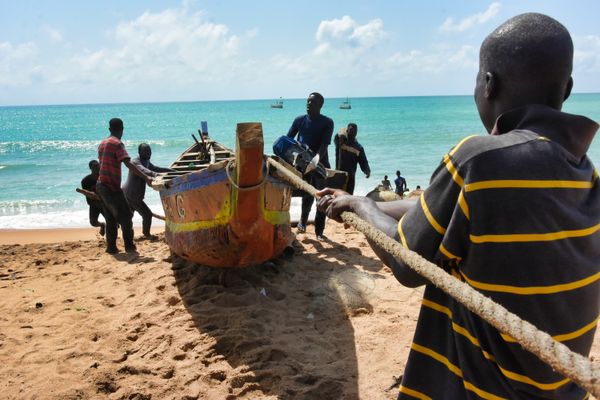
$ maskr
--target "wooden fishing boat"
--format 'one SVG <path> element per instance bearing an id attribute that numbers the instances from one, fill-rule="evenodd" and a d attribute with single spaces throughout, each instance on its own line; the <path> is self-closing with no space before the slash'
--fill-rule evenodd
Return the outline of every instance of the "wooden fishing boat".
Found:
<path id="1" fill-rule="evenodd" d="M 179 156 L 171 166 L 176 172 L 167 173 L 153 183 L 153 188 L 159 191 L 166 218 L 165 238 L 172 251 L 179 256 L 197 263 L 215 267 L 226 267 L 237 268 L 260 264 L 282 253 L 292 240 L 289 210 L 291 197 L 291 187 L 271 174 L 263 152 L 264 143 L 261 123 L 243 123 L 237 125 L 235 152 L 201 134 L 202 143 L 198 141 Z"/>

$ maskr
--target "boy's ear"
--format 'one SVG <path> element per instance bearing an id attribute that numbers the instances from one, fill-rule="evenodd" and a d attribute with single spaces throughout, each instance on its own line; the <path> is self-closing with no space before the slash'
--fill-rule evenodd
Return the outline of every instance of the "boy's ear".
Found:
<path id="1" fill-rule="evenodd" d="M 569 97 L 571 93 L 571 91 L 573 87 L 573 79 L 574 78 L 570 77 L 568 82 L 567 85 L 565 92 L 563 101 L 566 101 Z"/>
<path id="2" fill-rule="evenodd" d="M 496 97 L 498 88 L 497 80 L 495 76 L 492 72 L 487 72 L 485 76 L 485 80 L 486 82 L 484 95 L 486 99 L 490 100 L 495 97 Z"/>

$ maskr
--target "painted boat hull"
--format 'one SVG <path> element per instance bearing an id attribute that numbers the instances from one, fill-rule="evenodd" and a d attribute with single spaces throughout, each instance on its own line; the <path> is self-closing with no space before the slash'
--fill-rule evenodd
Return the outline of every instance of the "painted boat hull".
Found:
<path id="1" fill-rule="evenodd" d="M 239 268 L 260 264 L 282 253 L 294 238 L 291 230 L 289 210 L 292 190 L 288 185 L 270 175 L 267 170 L 263 159 L 261 142 L 260 148 L 244 149 L 237 145 L 235 162 L 231 160 L 222 161 L 202 170 L 179 176 L 170 181 L 168 187 L 159 191 L 166 218 L 165 239 L 174 253 L 193 262 L 214 267 Z M 262 130 L 259 137 L 262 142 Z"/>

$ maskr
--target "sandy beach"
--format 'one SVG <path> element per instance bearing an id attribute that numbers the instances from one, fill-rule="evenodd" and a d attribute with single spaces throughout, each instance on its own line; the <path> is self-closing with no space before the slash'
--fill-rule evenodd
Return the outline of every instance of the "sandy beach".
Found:
<path id="1" fill-rule="evenodd" d="M 295 240 L 296 256 L 241 270 L 222 270 L 199 266 L 171 255 L 161 233 L 158 241 L 137 241 L 139 255 L 122 253 L 114 257 L 105 253 L 103 240 L 91 229 L 18 232 L 0 231 L 0 356 L 1 398 L 21 399 L 394 399 L 397 395 L 394 378 L 402 374 L 418 313 L 423 289 L 408 289 L 397 283 L 390 270 L 376 258 L 361 233 L 329 221 L 325 232 L 330 241 L 316 242 L 311 228 Z M 600 340 L 595 339 L 592 357 L 600 356 Z"/>

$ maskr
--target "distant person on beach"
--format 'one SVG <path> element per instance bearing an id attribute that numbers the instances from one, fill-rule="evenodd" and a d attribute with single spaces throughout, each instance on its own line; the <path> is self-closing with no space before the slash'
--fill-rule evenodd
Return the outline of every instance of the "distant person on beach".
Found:
<path id="1" fill-rule="evenodd" d="M 146 181 L 136 173 L 132 173 L 130 169 L 126 183 L 121 187 L 131 209 L 138 212 L 142 218 L 142 224 L 144 238 L 155 240 L 157 236 L 151 235 L 150 231 L 153 215 L 150 209 L 144 201 L 146 186 Z M 152 153 L 150 145 L 146 143 L 141 143 L 138 147 L 138 156 L 130 162 L 147 176 L 152 178 L 157 176 L 161 173 L 175 171 L 169 168 L 164 168 L 156 166 L 150 162 Z"/>
<path id="2" fill-rule="evenodd" d="M 416 202 L 404 200 L 382 204 L 327 188 L 320 192 L 319 208 L 339 222 L 342 211 L 352 211 L 390 236 L 560 341 L 574 352 L 587 356 L 592 345 L 600 308 L 600 244 L 600 186 L 594 166 L 586 154 L 599 125 L 586 117 L 560 112 L 572 89 L 573 44 L 568 30 L 557 21 L 543 14 L 527 13 L 508 20 L 486 37 L 481 46 L 474 98 L 480 118 L 490 135 L 464 138 L 446 155 L 432 176 L 430 185 Z M 418 322 L 399 392 L 399 399 L 429 398 L 438 399 L 494 398 L 523 399 L 582 399 L 590 396 L 573 381 L 565 378 L 472 312 L 373 243 L 373 249 L 401 283 L 410 287 L 426 285 Z"/>
<path id="3" fill-rule="evenodd" d="M 89 221 L 91 226 L 100 228 L 99 232 L 102 237 L 105 233 L 105 223 L 99 222 L 98 218 L 100 214 L 104 215 L 103 205 L 101 201 L 91 199 L 86 196 L 86 201 L 89 206 Z M 100 166 L 98 160 L 91 160 L 88 165 L 91 173 L 83 178 L 81 182 L 81 188 L 96 193 L 96 186 L 99 175 Z"/>
<path id="4" fill-rule="evenodd" d="M 395 193 L 402 197 L 403 197 L 404 193 L 404 192 L 408 191 L 408 189 L 405 178 L 401 176 L 401 173 L 398 169 L 396 172 L 396 179 L 394 180 L 395 186 Z"/>
<path id="5" fill-rule="evenodd" d="M 121 188 L 121 162 L 132 172 L 137 175 L 148 184 L 152 184 L 152 178 L 146 175 L 133 164 L 121 140 L 124 128 L 122 119 L 114 118 L 109 121 L 109 128 L 110 136 L 103 140 L 98 147 L 98 152 L 100 164 L 100 171 L 96 191 L 104 203 L 105 210 L 104 214 L 106 222 L 106 239 L 107 247 L 106 251 L 110 254 L 115 254 L 119 251 L 116 245 L 117 233 L 117 223 L 121 226 L 122 233 L 126 252 L 136 252 L 136 247 L 133 241 L 132 213 Z"/>
<path id="6" fill-rule="evenodd" d="M 301 144 L 305 144 L 314 152 L 319 155 L 319 162 L 327 168 L 331 168 L 328 157 L 328 147 L 331 142 L 334 127 L 334 123 L 332 119 L 320 113 L 321 109 L 324 104 L 324 98 L 320 93 L 314 92 L 308 96 L 306 107 L 307 114 L 296 117 L 288 132 L 287 136 L 291 138 L 298 136 L 298 140 Z M 299 233 L 305 233 L 309 214 L 315 199 L 311 195 L 305 194 L 302 197 L 302 204 L 301 217 L 297 227 Z M 326 218 L 324 213 L 317 209 L 315 219 L 315 232 L 318 240 L 324 240 L 323 232 Z M 309 178 L 309 183 L 318 188 L 323 188 L 324 182 L 320 177 L 313 173 Z"/>
<path id="7" fill-rule="evenodd" d="M 381 182 L 381 186 L 382 186 L 384 190 L 392 190 L 391 183 L 389 180 L 387 175 L 384 175 L 384 179 Z"/>
<path id="8" fill-rule="evenodd" d="M 358 126 L 354 123 L 348 123 L 346 129 L 335 135 L 334 140 L 336 155 L 336 169 L 344 171 L 348 173 L 348 179 L 346 191 L 352 195 L 355 187 L 355 177 L 358 164 L 366 177 L 369 178 L 371 173 L 366 154 L 363 147 L 356 139 L 358 131 Z"/>

